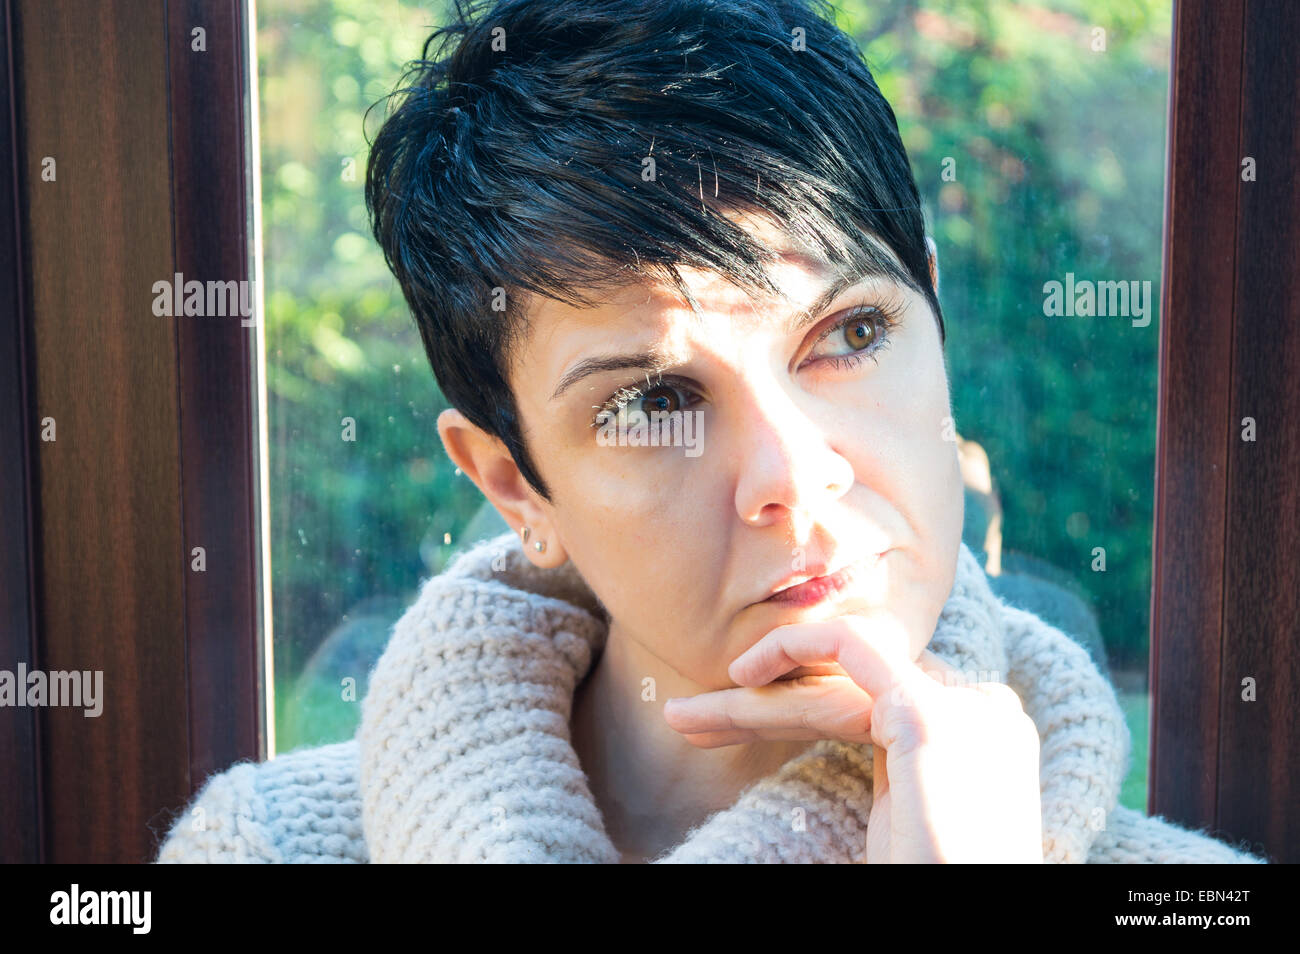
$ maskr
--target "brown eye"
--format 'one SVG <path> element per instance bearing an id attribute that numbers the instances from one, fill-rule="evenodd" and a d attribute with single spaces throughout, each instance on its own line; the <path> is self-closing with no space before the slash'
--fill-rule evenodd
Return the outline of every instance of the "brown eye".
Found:
<path id="1" fill-rule="evenodd" d="M 879 363 L 880 353 L 891 345 L 894 329 L 900 325 L 901 304 L 882 306 L 865 304 L 854 308 L 833 322 L 828 329 L 820 333 L 808 358 L 801 366 L 820 365 L 826 368 L 841 369 L 855 368 L 868 358 Z M 848 351 L 838 351 L 841 342 L 850 346 Z M 827 351 L 836 348 L 838 353 Z"/>
<path id="2" fill-rule="evenodd" d="M 858 318 L 845 323 L 844 330 L 846 341 L 851 347 L 859 350 L 870 346 L 876 338 L 876 331 L 874 323 L 866 318 Z"/>
<path id="3" fill-rule="evenodd" d="M 600 407 L 590 425 L 594 428 L 598 428 L 609 422 L 623 420 L 625 415 L 631 412 L 646 414 L 682 412 L 703 400 L 691 382 L 675 376 L 669 376 L 633 383 L 620 388 Z"/>
<path id="4" fill-rule="evenodd" d="M 642 409 L 648 413 L 658 411 L 670 413 L 679 409 L 680 405 L 675 388 L 665 385 L 660 385 L 645 391 L 642 400 Z"/>

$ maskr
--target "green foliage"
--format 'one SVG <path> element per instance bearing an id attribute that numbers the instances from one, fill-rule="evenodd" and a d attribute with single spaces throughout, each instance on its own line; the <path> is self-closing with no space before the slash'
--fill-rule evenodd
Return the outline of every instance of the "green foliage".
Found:
<path id="1" fill-rule="evenodd" d="M 1043 315 L 1043 283 L 1053 279 L 1148 280 L 1159 290 L 1166 105 L 1171 14 L 1169 0 L 1053 0 L 1047 3 L 841 0 L 840 23 L 858 38 L 899 120 L 939 249 L 948 359 L 959 431 L 987 449 L 1004 506 L 1004 546 L 1038 556 L 1071 574 L 1092 599 L 1109 656 L 1127 666 L 1145 657 L 1149 601 L 1158 315 L 1143 329 L 1119 318 L 1048 318 Z M 366 152 L 362 114 L 391 89 L 441 13 L 430 4 L 362 0 L 265 0 L 257 6 L 262 207 L 267 319 L 274 647 L 279 750 L 345 738 L 355 729 L 358 703 L 341 698 L 340 680 L 354 678 L 361 699 L 373 653 L 348 651 L 346 633 L 373 650 L 424 579 L 441 571 L 483 499 L 466 478 L 455 475 L 435 432 L 441 399 L 404 302 L 368 230 L 362 193 Z M 1094 546 L 1106 547 L 1107 572 L 1090 571 Z M 1106 29 L 1106 51 L 1091 49 L 1094 27 Z M 953 182 L 942 179 L 945 156 L 956 161 Z M 344 417 L 355 421 L 356 441 L 344 441 Z M 378 106 L 367 124 L 372 133 L 384 110 Z"/>
<path id="2" fill-rule="evenodd" d="M 1119 800 L 1120 804 L 1147 815 L 1149 738 L 1150 719 L 1149 714 L 1150 694 L 1146 691 L 1127 692 L 1117 689 L 1117 694 L 1131 734 L 1130 769 L 1123 782 Z"/>
<path id="3" fill-rule="evenodd" d="M 330 653 L 328 666 L 317 653 L 341 632 L 366 633 L 365 645 L 373 645 L 415 596 L 419 581 L 439 573 L 459 534 L 483 498 L 466 478 L 456 476 L 437 436 L 436 417 L 446 405 L 434 382 L 409 312 L 368 229 L 363 193 L 366 150 L 362 118 L 367 107 L 387 94 L 431 27 L 430 15 L 411 5 L 377 7 L 364 0 L 278 0 L 257 6 L 263 233 L 267 318 L 267 368 L 277 749 L 347 738 L 355 728 L 358 704 L 342 699 L 340 678 L 355 678 L 362 698 L 372 656 Z M 355 440 L 344 440 L 344 418 L 354 421 Z M 396 596 L 376 612 L 372 596 Z"/>
<path id="4" fill-rule="evenodd" d="M 860 41 L 880 86 L 894 106 L 938 247 L 954 411 L 961 436 L 978 441 L 988 453 L 1004 511 L 1003 548 L 1027 552 L 1069 572 L 1091 597 L 1109 655 L 1118 667 L 1140 665 L 1145 658 L 1148 634 L 1166 105 L 1172 12 L 1169 0 L 1058 0 L 1049 4 L 947 0 L 872 2 L 844 0 L 850 31 Z M 1150 325 L 1138 327 L 1121 317 L 1048 317 L 1043 314 L 1044 282 L 1065 280 L 1067 272 L 1087 281 L 1151 281 Z M 1092 571 L 1094 547 L 1105 548 L 1106 572 Z M 1094 49 L 1098 29 L 1104 30 L 1105 50 Z M 956 175 L 944 180 L 945 159 Z"/>

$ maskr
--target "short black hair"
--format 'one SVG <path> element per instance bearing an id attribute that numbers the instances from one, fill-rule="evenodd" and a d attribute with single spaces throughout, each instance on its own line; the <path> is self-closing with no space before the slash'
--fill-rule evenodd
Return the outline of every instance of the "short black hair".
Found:
<path id="1" fill-rule="evenodd" d="M 548 501 L 551 495 L 528 451 L 507 376 L 513 346 L 522 340 L 532 294 L 580 307 L 593 306 L 578 291 L 649 280 L 669 283 L 693 309 L 698 307 L 676 268 L 680 265 L 714 272 L 751 293 L 780 294 L 766 274 L 774 254 L 718 212 L 764 213 L 801 244 L 812 243 L 837 270 L 883 273 L 926 296 L 945 338 L 942 314 L 929 273 L 922 208 L 895 117 L 854 41 L 838 28 L 828 0 L 495 0 L 456 0 L 445 24 L 432 33 L 389 97 L 401 96 L 371 144 L 365 190 L 372 230 L 418 324 L 428 359 L 445 399 L 481 429 L 500 438 L 532 487 Z M 876 243 L 891 249 L 900 267 Z"/>

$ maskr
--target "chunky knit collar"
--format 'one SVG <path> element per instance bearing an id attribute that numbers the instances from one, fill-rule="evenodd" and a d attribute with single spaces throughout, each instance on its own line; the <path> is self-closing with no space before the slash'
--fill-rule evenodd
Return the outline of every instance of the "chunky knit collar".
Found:
<path id="1" fill-rule="evenodd" d="M 607 835 L 569 737 L 572 696 L 605 642 L 608 615 L 572 565 L 541 570 L 528 561 L 515 534 L 507 532 L 464 553 L 443 573 L 428 581 L 399 623 L 372 675 L 358 731 L 363 828 L 372 861 L 617 862 L 620 856 Z M 963 671 L 983 671 L 1015 688 L 1040 731 L 1044 861 L 1082 863 L 1117 802 L 1129 755 L 1130 736 L 1112 687 L 1080 645 L 1031 614 L 997 599 L 973 552 L 961 545 L 955 581 L 928 649 Z M 732 806 L 713 814 L 655 862 L 863 862 L 872 792 L 872 746 L 823 740 L 746 789 Z"/>

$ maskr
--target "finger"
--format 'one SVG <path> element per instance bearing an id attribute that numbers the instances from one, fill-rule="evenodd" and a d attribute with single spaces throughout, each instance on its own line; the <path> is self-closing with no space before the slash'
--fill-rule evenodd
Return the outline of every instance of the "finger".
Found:
<path id="1" fill-rule="evenodd" d="M 939 683 L 946 685 L 952 685 L 954 675 L 961 675 L 961 671 L 928 649 L 923 649 L 917 661 L 917 665 L 929 676 Z"/>
<path id="2" fill-rule="evenodd" d="M 960 671 L 945 660 L 927 649 L 923 649 L 916 663 L 928 676 L 945 685 L 952 684 L 951 674 L 960 675 Z M 799 678 L 806 675 L 849 675 L 842 666 L 834 662 L 795 667 L 775 677 L 772 681 L 785 681 Z"/>
<path id="3" fill-rule="evenodd" d="M 737 730 L 728 732 L 712 732 L 685 734 L 682 738 L 698 748 L 713 748 L 756 741 L 755 734 L 749 730 Z"/>
<path id="4" fill-rule="evenodd" d="M 999 689 L 993 687 L 1001 686 L 1005 689 L 1010 689 L 1003 684 L 989 680 L 977 682 L 969 671 L 961 670 L 928 649 L 923 649 L 917 663 L 927 674 L 945 686 L 975 689 L 986 685 L 992 693 L 1001 693 Z M 980 676 L 989 675 L 981 670 Z"/>
<path id="5" fill-rule="evenodd" d="M 872 701 L 848 676 L 810 676 L 756 688 L 743 688 L 713 691 L 691 697 L 666 700 L 663 714 L 670 727 L 683 734 L 753 730 L 762 738 L 867 738 Z M 794 734 L 779 734 L 793 730 Z"/>
<path id="6" fill-rule="evenodd" d="M 847 677 L 847 672 L 837 663 L 832 662 L 807 666 L 800 666 L 793 669 L 776 677 L 773 681 L 787 681 L 811 675 L 839 675 Z"/>
<path id="7" fill-rule="evenodd" d="M 889 795 L 890 782 L 887 771 L 887 759 L 885 750 L 873 744 L 872 787 L 872 800 L 868 819 L 865 861 L 879 863 L 888 862 L 891 857 L 892 800 Z"/>
<path id="8" fill-rule="evenodd" d="M 1013 710 L 1024 712 L 1023 702 L 1018 693 L 1008 685 L 996 682 L 981 682 L 969 687 L 979 691 L 983 694 Z"/>
<path id="9" fill-rule="evenodd" d="M 822 738 L 810 730 L 796 729 L 778 729 L 758 730 L 739 729 L 721 732 L 707 732 L 683 734 L 684 740 L 699 748 L 715 748 L 729 745 L 742 744 L 760 741 L 799 741 L 816 740 Z"/>
<path id="10" fill-rule="evenodd" d="M 883 694 L 896 683 L 911 683 L 922 675 L 910 655 L 907 633 L 899 621 L 889 616 L 864 617 L 848 615 L 817 623 L 789 624 L 775 628 L 733 661 L 729 669 L 729 677 L 742 686 L 763 686 L 791 668 L 837 661 L 857 685 L 873 697 Z"/>
<path id="11" fill-rule="evenodd" d="M 881 796 L 887 792 L 889 785 L 887 771 L 885 750 L 879 746 L 873 744 L 873 804 L 877 804 Z"/>

